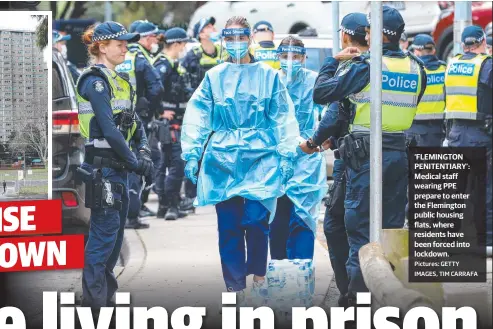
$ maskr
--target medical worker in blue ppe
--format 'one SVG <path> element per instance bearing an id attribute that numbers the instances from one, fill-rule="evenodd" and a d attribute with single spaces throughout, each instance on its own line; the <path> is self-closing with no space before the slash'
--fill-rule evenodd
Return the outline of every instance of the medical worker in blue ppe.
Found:
<path id="1" fill-rule="evenodd" d="M 109 21 L 88 29 L 83 36 L 84 43 L 88 45 L 88 51 L 93 64 L 81 73 L 77 85 L 78 114 L 81 134 L 85 140 L 85 149 L 84 162 L 80 167 L 86 171 L 84 178 L 86 190 L 92 189 L 94 193 L 86 194 L 86 203 L 91 209 L 89 236 L 85 249 L 85 261 L 82 278 L 83 299 L 82 305 L 94 308 L 94 312 L 99 312 L 99 308 L 114 305 L 113 298 L 118 286 L 113 270 L 120 256 L 129 201 L 128 172 L 134 172 L 139 175 L 147 176 L 152 174 L 152 161 L 144 129 L 134 109 L 135 94 L 127 74 L 115 72 L 115 66 L 123 62 L 127 51 L 127 42 L 137 41 L 140 35 L 133 33 L 128 33 L 121 24 Z M 129 142 L 133 142 L 137 156 L 130 149 Z"/>
<path id="2" fill-rule="evenodd" d="M 324 104 L 348 98 L 355 107 L 349 134 L 338 144 L 338 150 L 347 167 L 346 176 L 347 181 L 345 201 L 345 222 L 350 250 L 347 265 L 349 279 L 348 294 L 348 306 L 356 306 L 356 293 L 368 291 L 361 272 L 358 254 L 361 247 L 369 242 L 370 178 L 370 69 L 369 54 L 361 54 L 357 47 L 348 47 L 337 56 L 351 60 L 351 64 L 336 76 L 340 60 L 329 56 L 321 69 L 314 88 L 314 102 Z M 399 39 L 406 25 L 399 11 L 388 6 L 383 6 L 382 110 L 382 188 L 383 228 L 400 228 L 404 226 L 408 179 L 408 164 L 405 131 L 411 127 L 419 103 L 426 87 L 426 75 L 422 62 L 409 52 L 403 53 L 399 46 Z M 396 89 L 396 84 L 387 80 L 397 77 L 409 81 L 407 88 Z M 301 144 L 303 150 L 317 151 L 319 147 L 311 139 Z M 370 27 L 366 27 L 366 40 L 370 46 Z"/>
<path id="3" fill-rule="evenodd" d="M 238 292 L 241 303 L 246 287 L 246 276 L 253 274 L 252 294 L 262 294 L 267 292 L 265 279 L 268 255 L 269 223 L 274 216 L 277 198 L 282 196 L 281 188 L 293 175 L 299 135 L 299 130 L 294 111 L 294 107 L 287 90 L 280 77 L 280 72 L 254 60 L 253 56 L 249 54 L 250 36 L 250 26 L 245 18 L 236 16 L 228 20 L 222 34 L 224 49 L 230 55 L 226 61 L 210 69 L 188 103 L 182 128 L 182 158 L 186 161 L 185 174 L 193 183 L 197 182 L 197 195 L 195 206 L 215 205 L 218 219 L 219 248 L 224 280 L 228 292 Z M 202 164 L 198 173 L 198 162 L 202 157 Z M 203 148 L 210 136 L 206 149 Z"/>
<path id="4" fill-rule="evenodd" d="M 314 247 L 317 225 L 317 220 L 322 200 L 328 189 L 325 159 L 321 153 L 306 154 L 301 151 L 295 162 L 294 175 L 285 186 L 285 195 L 278 199 L 276 215 L 270 227 L 270 253 L 272 259 L 313 259 Z M 290 36 L 281 41 L 277 51 L 281 69 L 281 80 L 286 86 L 295 107 L 295 113 L 301 135 L 305 139 L 311 138 L 315 130 L 319 114 L 322 110 L 322 106 L 314 103 L 312 93 L 317 73 L 304 68 L 306 57 L 306 50 L 302 41 L 296 37 Z"/>

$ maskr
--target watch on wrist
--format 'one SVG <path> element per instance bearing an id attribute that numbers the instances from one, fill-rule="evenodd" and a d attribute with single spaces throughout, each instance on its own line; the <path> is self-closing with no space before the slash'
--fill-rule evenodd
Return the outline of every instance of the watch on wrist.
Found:
<path id="1" fill-rule="evenodd" d="M 317 145 L 314 144 L 312 140 L 313 139 L 309 139 L 306 141 L 308 148 L 313 149 L 317 148 Z"/>

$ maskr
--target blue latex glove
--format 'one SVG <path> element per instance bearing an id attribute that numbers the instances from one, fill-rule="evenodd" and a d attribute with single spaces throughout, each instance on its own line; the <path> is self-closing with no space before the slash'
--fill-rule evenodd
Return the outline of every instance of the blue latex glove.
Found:
<path id="1" fill-rule="evenodd" d="M 294 166 L 292 162 L 291 161 L 284 158 L 281 159 L 280 167 L 282 182 L 282 184 L 286 184 L 292 177 L 294 173 Z"/>
<path id="2" fill-rule="evenodd" d="M 197 180 L 198 164 L 197 160 L 193 159 L 190 159 L 186 164 L 184 172 L 186 177 L 194 184 L 197 184 Z"/>

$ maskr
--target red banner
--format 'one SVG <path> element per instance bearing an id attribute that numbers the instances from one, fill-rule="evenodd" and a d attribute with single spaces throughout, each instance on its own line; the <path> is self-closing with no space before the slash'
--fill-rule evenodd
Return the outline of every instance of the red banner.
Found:
<path id="1" fill-rule="evenodd" d="M 61 235 L 59 236 L 49 236 L 16 238 L 4 238 L 0 239 L 0 272 L 28 271 L 70 269 L 84 268 L 84 235 Z"/>
<path id="2" fill-rule="evenodd" d="M 55 200 L 37 200 L 0 202 L 0 236 L 18 236 L 46 234 L 54 234 L 62 232 L 62 208 L 61 199 Z"/>

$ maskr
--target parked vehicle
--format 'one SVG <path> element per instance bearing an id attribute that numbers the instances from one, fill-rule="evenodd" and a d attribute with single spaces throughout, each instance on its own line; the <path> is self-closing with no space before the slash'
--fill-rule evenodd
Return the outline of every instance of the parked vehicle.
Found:
<path id="1" fill-rule="evenodd" d="M 297 33 L 309 27 L 316 29 L 319 33 L 332 35 L 332 6 L 331 1 L 285 1 L 281 2 L 261 1 L 212 1 L 206 3 L 197 9 L 190 20 L 189 31 L 191 32 L 196 22 L 205 17 L 213 16 L 216 20 L 217 29 L 223 28 L 228 18 L 238 15 L 246 17 L 252 25 L 261 20 L 268 20 L 273 26 L 276 33 L 287 34 Z M 393 6 L 400 11 L 406 23 L 406 33 L 411 37 L 420 33 L 431 33 L 437 21 L 440 11 L 438 1 L 384 1 L 385 5 Z M 340 1 L 339 6 L 339 12 L 340 21 L 346 15 L 352 12 L 370 13 L 370 1 Z"/>
<path id="2" fill-rule="evenodd" d="M 453 38 L 454 12 L 454 7 L 450 6 L 442 12 L 432 34 L 433 37 L 437 46 L 437 54 L 439 58 L 446 61 L 454 55 L 453 53 L 454 43 Z M 484 28 L 490 23 L 492 22 L 492 2 L 479 2 L 477 1 L 472 3 L 472 22 L 474 25 L 478 25 Z"/>
<path id="3" fill-rule="evenodd" d="M 75 90 L 73 81 L 63 58 L 57 50 L 53 48 L 52 57 L 52 110 L 53 114 L 52 137 L 52 174 L 53 178 L 52 199 L 62 199 L 63 233 L 87 233 L 90 219 L 90 210 L 84 206 L 85 186 L 81 180 L 77 178 L 76 170 L 84 160 L 84 141 L 79 131 L 78 112 Z"/>

